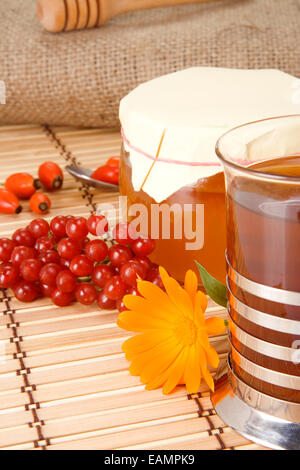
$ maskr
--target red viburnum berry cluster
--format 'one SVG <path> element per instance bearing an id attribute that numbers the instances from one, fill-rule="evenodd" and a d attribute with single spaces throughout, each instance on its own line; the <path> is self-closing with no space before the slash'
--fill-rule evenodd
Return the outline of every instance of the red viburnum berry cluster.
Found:
<path id="1" fill-rule="evenodd" d="M 94 215 L 88 217 L 58 216 L 51 220 L 50 225 L 45 219 L 35 219 L 26 227 L 15 231 L 11 239 L 5 238 L 0 239 L 0 288 L 11 288 L 19 302 L 31 302 L 40 297 L 46 296 L 51 298 L 54 304 L 61 307 L 67 306 L 76 300 L 84 305 L 93 305 L 96 301 L 101 309 L 117 309 L 122 312 L 125 308 L 122 300 L 125 294 L 139 295 L 137 289 L 137 279 L 146 279 L 162 287 L 158 266 L 153 264 L 148 257 L 153 251 L 155 247 L 155 242 L 148 238 L 131 238 L 129 234 L 130 230 L 128 224 L 118 224 L 113 231 L 113 241 L 106 240 L 109 227 L 104 215 Z M 88 234 L 98 238 L 89 239 Z"/>

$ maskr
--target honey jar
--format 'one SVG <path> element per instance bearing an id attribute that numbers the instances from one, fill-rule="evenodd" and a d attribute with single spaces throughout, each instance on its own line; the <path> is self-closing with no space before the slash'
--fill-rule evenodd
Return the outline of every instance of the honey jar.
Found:
<path id="1" fill-rule="evenodd" d="M 223 170 L 215 152 L 215 144 L 219 137 L 231 128 L 249 121 L 291 112 L 292 103 L 278 93 L 283 84 L 292 87 L 295 79 L 289 75 L 275 70 L 238 70 L 208 67 L 195 67 L 157 78 L 138 87 L 121 100 L 120 117 L 123 140 L 120 175 L 120 192 L 126 199 L 126 216 L 139 230 L 140 236 L 147 236 L 156 240 L 156 248 L 152 256 L 152 261 L 165 267 L 171 275 L 182 283 L 186 269 L 196 270 L 195 260 L 221 282 L 225 283 L 226 273 L 225 253 L 226 245 L 226 224 L 225 187 Z"/>

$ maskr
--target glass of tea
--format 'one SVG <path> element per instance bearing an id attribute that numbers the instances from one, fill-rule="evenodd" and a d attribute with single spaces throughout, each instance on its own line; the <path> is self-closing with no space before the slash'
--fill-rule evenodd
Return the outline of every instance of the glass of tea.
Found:
<path id="1" fill-rule="evenodd" d="M 259 121 L 235 128 L 220 138 L 217 144 L 217 153 L 224 166 L 226 187 L 227 237 L 227 283 L 229 303 L 229 337 L 231 344 L 229 359 L 232 374 L 239 383 L 241 388 L 245 386 L 249 392 L 257 391 L 256 404 L 260 403 L 265 395 L 278 411 L 283 402 L 291 405 L 293 412 L 292 421 L 300 423 L 300 377 L 300 169 L 300 114 Z"/>

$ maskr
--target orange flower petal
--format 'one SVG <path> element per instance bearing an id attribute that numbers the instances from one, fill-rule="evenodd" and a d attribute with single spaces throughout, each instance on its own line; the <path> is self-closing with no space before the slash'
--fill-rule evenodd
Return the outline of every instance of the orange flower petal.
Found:
<path id="1" fill-rule="evenodd" d="M 166 320 L 170 323 L 174 321 L 174 317 L 176 317 L 176 311 L 168 311 L 167 308 L 162 308 L 161 303 L 154 301 L 156 300 L 151 301 L 139 296 L 130 295 L 126 295 L 123 299 L 124 304 L 128 310 L 139 312 L 140 315 L 147 315 L 162 320 Z"/>
<path id="2" fill-rule="evenodd" d="M 211 390 L 214 390 L 214 382 L 212 377 L 207 367 L 206 358 L 205 352 L 204 351 L 200 345 L 197 341 L 196 348 L 196 352 L 199 362 L 201 370 L 202 375 L 205 381 Z"/>
<path id="3" fill-rule="evenodd" d="M 194 271 L 190 270 L 189 269 L 186 273 L 185 277 L 184 288 L 185 290 L 188 294 L 192 301 L 194 306 L 195 300 L 195 299 L 198 287 L 198 279 Z"/>
<path id="4" fill-rule="evenodd" d="M 205 320 L 205 324 L 207 331 L 208 335 L 218 335 L 224 332 L 225 330 L 225 324 L 223 319 L 221 318 L 216 317 L 212 317 L 210 318 Z"/>
<path id="5" fill-rule="evenodd" d="M 188 352 L 188 348 L 186 347 L 180 354 L 177 358 L 172 365 L 169 370 L 168 378 L 163 387 L 163 392 L 164 394 L 168 394 L 172 392 L 176 386 L 180 383 L 180 380 L 184 372 L 186 365 L 187 358 Z"/>
<path id="6" fill-rule="evenodd" d="M 176 314 L 176 310 L 173 304 L 167 294 L 161 289 L 159 287 L 148 281 L 137 281 L 137 287 L 139 292 L 143 297 L 167 312 L 173 315 Z"/>
<path id="7" fill-rule="evenodd" d="M 219 356 L 218 354 L 212 346 L 209 346 L 209 348 L 206 348 L 205 351 L 206 356 L 207 360 L 208 363 L 211 367 L 216 368 L 219 366 Z"/>
<path id="8" fill-rule="evenodd" d="M 206 311 L 207 305 L 208 302 L 207 297 L 203 292 L 199 291 L 196 294 L 195 300 L 195 304 L 194 313 L 195 321 L 200 325 L 204 325 L 205 318 L 204 317 L 204 312 Z"/>
<path id="9" fill-rule="evenodd" d="M 189 348 L 189 352 L 185 369 L 184 374 L 184 381 L 186 385 L 187 390 L 189 394 L 197 393 L 199 389 L 201 380 L 201 374 L 199 362 L 196 357 L 196 351 L 194 345 Z"/>
<path id="10" fill-rule="evenodd" d="M 144 382 L 148 382 L 146 386 L 146 390 L 153 390 L 158 388 L 162 386 L 168 379 L 168 378 L 172 372 L 174 367 L 174 363 L 175 365 L 177 364 L 177 360 L 182 354 L 184 350 L 179 353 L 177 357 L 174 361 L 169 367 L 164 369 L 161 373 L 157 375 L 153 375 L 153 377 L 149 380 Z"/>
<path id="11" fill-rule="evenodd" d="M 126 359 L 130 361 L 137 355 L 152 348 L 163 341 L 164 341 L 169 337 L 169 333 L 165 330 L 152 330 L 132 337 L 126 340 L 122 345 L 122 349 L 125 353 Z"/>
<path id="12" fill-rule="evenodd" d="M 119 314 L 117 321 L 118 326 L 123 329 L 130 331 L 137 332 L 141 332 L 145 330 L 160 329 L 169 329 L 173 326 L 171 323 L 165 320 L 158 319 L 149 315 L 143 314 L 138 311 L 124 311 Z"/>
<path id="13" fill-rule="evenodd" d="M 191 299 L 188 294 L 179 284 L 176 280 L 170 277 L 164 268 L 160 267 L 159 269 L 162 280 L 167 293 L 170 298 L 176 307 L 180 310 L 182 314 L 187 315 L 191 318 L 193 317 L 193 304 Z"/>
<path id="14" fill-rule="evenodd" d="M 132 362 L 130 368 L 130 372 L 134 375 L 141 375 L 141 380 L 143 375 L 152 374 L 150 373 L 158 374 L 170 365 L 174 360 L 182 348 L 181 346 L 177 344 L 172 336 L 170 339 L 158 345 L 150 350 L 140 354 Z M 147 376 L 141 381 L 148 381 Z"/>

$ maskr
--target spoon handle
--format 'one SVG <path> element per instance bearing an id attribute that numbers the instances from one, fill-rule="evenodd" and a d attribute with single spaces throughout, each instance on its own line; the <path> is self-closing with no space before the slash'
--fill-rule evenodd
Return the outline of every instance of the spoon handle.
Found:
<path id="1" fill-rule="evenodd" d="M 132 11 L 160 7 L 209 2 L 214 0 L 38 0 L 37 5 L 37 15 L 41 23 L 48 32 L 57 32 L 77 30 L 99 26 L 103 25 L 107 21 L 120 14 Z"/>

